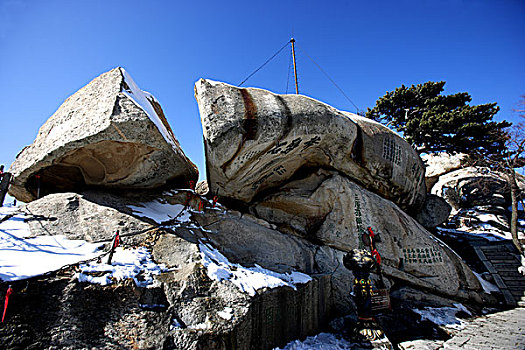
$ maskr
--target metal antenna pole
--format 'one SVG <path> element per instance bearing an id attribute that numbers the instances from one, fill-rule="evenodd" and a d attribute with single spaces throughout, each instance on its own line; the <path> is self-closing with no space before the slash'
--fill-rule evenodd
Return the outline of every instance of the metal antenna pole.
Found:
<path id="1" fill-rule="evenodd" d="M 292 37 L 290 41 L 292 48 L 293 64 L 294 70 L 295 82 L 296 94 L 298 94 L 298 84 L 297 75 L 296 60 L 294 42 L 295 44 L 295 39 L 293 38 Z"/>

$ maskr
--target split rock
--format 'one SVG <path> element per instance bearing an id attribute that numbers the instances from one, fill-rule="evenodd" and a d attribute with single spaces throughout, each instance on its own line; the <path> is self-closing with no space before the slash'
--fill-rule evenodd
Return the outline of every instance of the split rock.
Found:
<path id="1" fill-rule="evenodd" d="M 152 188 L 162 186 L 169 182 L 183 184 L 190 180 L 196 180 L 198 173 L 195 165 L 185 156 L 168 123 L 159 104 L 153 96 L 140 90 L 126 71 L 122 68 L 118 67 L 96 78 L 66 100 L 41 128 L 33 144 L 22 150 L 9 170 L 15 176 L 9 193 L 20 201 L 28 202 L 51 193 L 73 191 L 78 192 L 87 187 L 134 188 Z"/>
<path id="2" fill-rule="evenodd" d="M 252 88 L 239 88 L 222 83 L 201 79 L 196 83 L 195 90 L 203 127 L 209 187 L 211 193 L 246 203 L 250 202 L 259 195 L 277 189 L 294 177 L 302 177 L 309 168 L 335 169 L 374 192 L 394 201 L 404 209 L 418 209 L 425 200 L 424 166 L 417 154 L 406 141 L 385 126 L 349 113 L 340 112 L 332 107 L 308 97 L 297 95 L 278 95 L 264 90 Z"/>

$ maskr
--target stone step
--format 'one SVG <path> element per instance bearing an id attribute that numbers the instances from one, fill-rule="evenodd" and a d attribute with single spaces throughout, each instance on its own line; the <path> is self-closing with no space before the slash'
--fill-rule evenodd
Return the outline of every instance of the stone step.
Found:
<path id="1" fill-rule="evenodd" d="M 516 261 L 520 261 L 513 255 L 509 254 L 505 255 L 503 254 L 492 254 L 485 252 L 484 253 L 485 257 L 489 260 L 503 260 Z"/>
<path id="2" fill-rule="evenodd" d="M 500 265 L 496 267 L 493 268 L 496 268 L 498 273 L 503 272 L 517 272 L 517 266 L 509 265 Z"/>
<path id="3" fill-rule="evenodd" d="M 509 252 L 513 251 L 511 247 L 511 249 L 505 245 L 492 245 L 488 246 L 484 245 L 485 246 L 479 246 L 480 249 L 487 252 Z"/>
<path id="4" fill-rule="evenodd" d="M 488 258 L 489 262 L 490 260 L 492 264 L 503 264 L 516 265 L 516 269 L 519 265 L 519 261 L 513 258 L 506 259 L 504 258 L 492 259 Z"/>
<path id="5" fill-rule="evenodd" d="M 516 287 L 520 286 L 525 287 L 525 280 L 507 280 L 503 279 L 504 283 L 510 288 L 512 285 L 512 287 Z"/>
<path id="6" fill-rule="evenodd" d="M 509 278 L 513 278 L 517 280 L 525 280 L 525 276 L 524 276 L 517 271 L 517 267 L 513 270 L 509 269 L 502 270 L 498 270 L 498 274 L 499 273 L 502 275 L 500 276 L 505 276 Z"/>
<path id="7" fill-rule="evenodd" d="M 510 269 L 510 271 L 516 271 L 516 273 L 519 266 L 518 266 L 514 264 L 502 263 L 495 263 L 491 262 L 492 266 L 497 269 Z M 507 270 L 502 270 L 505 271 Z"/>
<path id="8" fill-rule="evenodd" d="M 500 260 L 513 262 L 517 261 L 516 259 L 511 256 L 505 256 L 497 255 L 499 256 L 487 254 L 484 253 L 485 256 L 487 260 Z"/>
<path id="9" fill-rule="evenodd" d="M 498 271 L 498 275 L 499 273 L 501 277 L 506 279 L 520 281 L 525 281 L 525 276 L 524 278 L 522 274 L 516 273 L 512 271 Z"/>
<path id="10" fill-rule="evenodd" d="M 508 271 L 498 271 L 498 273 L 501 277 L 505 279 L 505 278 L 524 279 L 525 279 L 525 277 L 518 272 L 517 273 L 517 268 L 516 270 Z"/>

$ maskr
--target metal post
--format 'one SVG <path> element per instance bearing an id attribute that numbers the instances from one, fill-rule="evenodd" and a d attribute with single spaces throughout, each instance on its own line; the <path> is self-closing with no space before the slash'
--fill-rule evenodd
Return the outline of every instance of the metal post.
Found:
<path id="1" fill-rule="evenodd" d="M 35 176 L 37 180 L 37 199 L 41 198 L 40 197 L 41 183 L 41 175 L 35 175 Z"/>
<path id="2" fill-rule="evenodd" d="M 115 250 L 120 244 L 120 239 L 119 230 L 117 230 L 114 236 L 113 235 L 111 250 L 110 248 L 109 256 L 107 262 L 107 263 L 109 266 L 112 262 L 113 255 L 115 251 Z"/>
<path id="3" fill-rule="evenodd" d="M 294 42 L 295 44 L 295 39 L 293 38 L 291 38 L 290 43 L 291 41 L 292 48 L 293 64 L 294 70 L 295 82 L 296 94 L 298 94 L 298 82 L 297 75 L 296 60 Z"/>
<path id="4" fill-rule="evenodd" d="M 1 179 L 0 184 L 0 207 L 2 207 L 5 199 L 5 197 L 8 191 L 9 186 L 11 179 L 11 174 L 9 173 L 3 173 L 1 177 L 0 178 Z"/>

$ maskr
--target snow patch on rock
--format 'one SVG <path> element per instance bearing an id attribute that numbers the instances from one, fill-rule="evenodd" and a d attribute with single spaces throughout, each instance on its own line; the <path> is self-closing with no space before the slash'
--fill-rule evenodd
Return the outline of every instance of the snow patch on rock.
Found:
<path id="1" fill-rule="evenodd" d="M 92 259 L 102 254 L 100 250 L 102 244 L 89 243 L 83 240 L 71 240 L 62 235 L 30 237 L 31 233 L 29 226 L 25 221 L 27 218 L 25 214 L 21 212 L 19 207 L 0 207 L 0 219 L 12 214 L 12 217 L 0 223 L 0 280 L 7 281 L 21 280 L 58 270 L 65 266 Z"/>
<path id="2" fill-rule="evenodd" d="M 489 293 L 490 294 L 492 292 L 500 292 L 499 288 L 497 287 L 493 284 L 484 279 L 481 274 L 477 273 L 474 271 L 472 271 L 479 281 L 483 288 L 485 292 Z"/>
<path id="3" fill-rule="evenodd" d="M 201 242 L 199 246 L 202 256 L 203 264 L 207 269 L 207 273 L 210 279 L 218 281 L 229 280 L 243 292 L 253 296 L 255 295 L 257 290 L 263 288 L 274 288 L 283 286 L 287 286 L 296 290 L 296 284 L 308 283 L 312 278 L 306 274 L 294 271 L 290 273 L 283 274 L 268 270 L 258 265 L 254 267 L 246 268 L 239 264 L 234 264 L 228 261 L 228 259 L 217 250 L 206 243 Z"/>
<path id="4" fill-rule="evenodd" d="M 136 285 L 140 287 L 146 287 L 154 285 L 154 275 L 157 275 L 167 270 L 164 264 L 158 265 L 151 259 L 151 253 L 144 247 L 139 247 L 135 249 L 125 249 L 121 247 L 116 247 L 111 264 L 107 264 L 102 262 L 92 262 L 88 264 L 84 264 L 80 265 L 81 272 L 76 275 L 80 282 L 86 282 L 103 285 L 108 285 L 113 283 L 131 278 L 135 281 Z"/>
<path id="5" fill-rule="evenodd" d="M 128 205 L 128 208 L 132 210 L 134 215 L 149 218 L 159 224 L 176 219 L 180 222 L 189 222 L 191 214 L 182 204 L 170 204 L 170 203 L 158 200 L 154 200 L 154 201 L 143 203 L 139 206 Z"/>
<path id="6" fill-rule="evenodd" d="M 180 154 L 181 150 L 179 145 L 172 135 L 168 130 L 154 109 L 151 103 L 148 98 L 157 101 L 151 94 L 140 89 L 131 77 L 125 70 L 126 69 L 121 68 L 122 74 L 123 72 L 124 79 L 130 90 L 124 90 L 123 93 L 128 97 L 139 107 L 144 110 L 144 111 L 155 125 L 159 131 L 163 136 L 168 143 L 173 147 L 174 151 Z"/>

